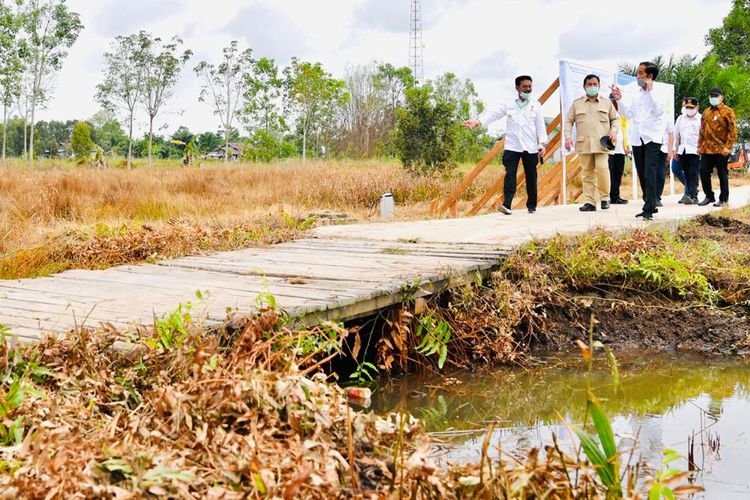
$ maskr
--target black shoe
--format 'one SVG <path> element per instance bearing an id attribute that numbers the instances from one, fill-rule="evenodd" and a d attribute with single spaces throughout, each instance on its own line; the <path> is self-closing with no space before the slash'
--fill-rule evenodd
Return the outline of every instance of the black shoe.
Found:
<path id="1" fill-rule="evenodd" d="M 656 208 L 651 212 L 652 214 L 657 213 L 659 212 L 658 208 Z"/>
<path id="2" fill-rule="evenodd" d="M 532 214 L 536 212 L 536 208 L 527 208 L 528 212 L 528 213 Z"/>
<path id="3" fill-rule="evenodd" d="M 628 202 L 628 200 L 620 198 L 618 198 L 610 201 L 611 204 L 627 204 Z"/>
<path id="4" fill-rule="evenodd" d="M 502 204 L 498 207 L 498 211 L 506 215 L 511 215 L 512 213 L 511 209 Z"/>
<path id="5" fill-rule="evenodd" d="M 693 199 L 690 197 L 685 195 L 677 202 L 686 205 L 693 205 L 694 203 Z"/>
<path id="6" fill-rule="evenodd" d="M 663 207 L 663 205 L 661 201 L 660 200 L 656 202 L 655 206 L 658 207 Z"/>
<path id="7" fill-rule="evenodd" d="M 587 203 L 585 204 L 579 208 L 579 211 L 585 212 L 589 212 L 596 211 L 596 207 L 593 205 L 589 203 Z"/>
<path id="8" fill-rule="evenodd" d="M 727 205 L 727 203 L 722 201 L 719 201 L 715 203 L 712 205 L 715 207 L 723 207 Z"/>
<path id="9" fill-rule="evenodd" d="M 706 198 L 705 198 L 697 204 L 700 206 L 705 206 L 711 203 L 715 203 L 715 199 L 711 198 L 712 199 Z"/>
<path id="10" fill-rule="evenodd" d="M 602 200 L 602 210 L 607 210 L 609 207 L 609 202 L 606 200 Z"/>
<path id="11" fill-rule="evenodd" d="M 651 213 L 643 211 L 634 216 L 638 218 L 641 217 L 645 220 L 651 220 L 653 219 L 653 215 Z"/>

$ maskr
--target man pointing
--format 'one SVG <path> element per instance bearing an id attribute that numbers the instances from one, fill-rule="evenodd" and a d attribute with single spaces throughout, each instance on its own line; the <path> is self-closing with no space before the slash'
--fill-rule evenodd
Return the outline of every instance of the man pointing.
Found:
<path id="1" fill-rule="evenodd" d="M 511 208 L 517 185 L 516 179 L 519 160 L 523 162 L 527 194 L 527 208 L 529 213 L 535 213 L 537 204 L 537 166 L 540 156 L 544 155 L 548 137 L 542 113 L 541 105 L 538 101 L 531 99 L 532 85 L 532 78 L 526 74 L 515 78 L 517 98 L 503 104 L 480 120 L 470 120 L 463 123 L 464 127 L 471 128 L 482 125 L 486 126 L 506 116 L 507 121 L 504 151 L 502 161 L 506 171 L 504 182 L 504 200 L 498 210 L 507 215 L 511 215 Z"/>

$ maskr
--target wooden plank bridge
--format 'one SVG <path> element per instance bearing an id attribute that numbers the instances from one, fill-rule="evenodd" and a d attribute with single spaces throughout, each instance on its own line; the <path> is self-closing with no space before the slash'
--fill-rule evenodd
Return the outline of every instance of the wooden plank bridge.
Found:
<path id="1" fill-rule="evenodd" d="M 188 301 L 194 304 L 192 314 L 214 323 L 225 322 L 228 312 L 251 313 L 257 309 L 259 300 L 272 295 L 277 305 L 299 322 L 310 324 L 328 320 L 339 321 L 364 316 L 402 300 L 405 287 L 413 287 L 416 296 L 433 293 L 458 280 L 475 280 L 478 273 L 484 276 L 491 272 L 512 249 L 534 238 L 545 238 L 561 232 L 575 234 L 597 227 L 620 229 L 648 224 L 634 217 L 641 204 L 615 205 L 609 210 L 587 213 L 579 213 L 577 204 L 542 207 L 534 215 L 521 210 L 510 217 L 496 213 L 464 218 L 322 227 L 314 230 L 308 238 L 268 247 L 166 260 L 151 264 L 124 266 L 98 271 L 74 270 L 39 279 L 0 280 L 0 321 L 21 341 L 34 341 L 46 333 L 60 334 L 82 325 L 94 328 L 107 323 L 122 331 L 150 324 Z M 678 196 L 665 197 L 665 206 L 652 224 L 675 222 L 708 212 L 708 207 L 677 205 Z M 732 187 L 730 202 L 733 207 L 750 204 L 750 186 Z M 204 300 L 196 300 L 196 290 L 204 294 Z"/>

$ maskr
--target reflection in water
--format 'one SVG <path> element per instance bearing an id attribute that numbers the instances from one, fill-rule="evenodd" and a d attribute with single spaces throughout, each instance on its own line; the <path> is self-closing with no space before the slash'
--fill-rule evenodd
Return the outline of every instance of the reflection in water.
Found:
<path id="1" fill-rule="evenodd" d="M 693 355 L 637 352 L 619 355 L 621 385 L 615 387 L 605 360 L 596 364 L 591 382 L 594 393 L 600 398 L 623 448 L 628 447 L 634 436 L 639 435 L 639 453 L 645 461 L 658 466 L 663 448 L 672 448 L 687 457 L 689 436 L 695 435 L 695 463 L 701 470 L 696 482 L 706 488 L 705 498 L 750 498 L 750 428 L 750 361 Z M 561 420 L 579 423 L 584 420 L 587 382 L 586 365 L 577 358 L 549 358 L 529 368 L 503 368 L 492 374 L 460 373 L 450 375 L 460 383 L 444 385 L 445 378 L 410 377 L 390 383 L 375 394 L 375 411 L 405 410 L 423 418 L 429 432 L 449 441 L 450 445 L 441 447 L 441 457 L 448 461 L 478 460 L 485 436 L 483 431 L 491 421 L 497 424 L 490 441 L 505 453 L 524 455 L 529 448 L 551 443 L 553 432 L 562 443 L 571 443 L 567 429 Z M 676 465 L 687 470 L 687 460 Z M 715 442 L 718 438 L 721 444 L 721 455 Z"/>

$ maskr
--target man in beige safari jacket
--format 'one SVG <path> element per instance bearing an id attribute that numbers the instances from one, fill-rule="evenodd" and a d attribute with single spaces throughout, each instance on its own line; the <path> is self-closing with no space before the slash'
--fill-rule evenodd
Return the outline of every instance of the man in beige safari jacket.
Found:
<path id="1" fill-rule="evenodd" d="M 565 123 L 565 146 L 568 151 L 573 150 L 572 131 L 573 124 L 576 128 L 575 151 L 581 159 L 584 205 L 578 209 L 584 212 L 596 210 L 597 197 L 600 201 L 602 209 L 609 209 L 610 176 L 608 163 L 609 151 L 599 140 L 606 135 L 614 143 L 620 128 L 620 121 L 611 100 L 599 95 L 600 81 L 598 76 L 591 74 L 584 78 L 585 96 L 574 101 L 567 115 Z"/>

